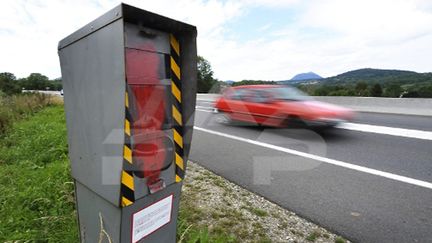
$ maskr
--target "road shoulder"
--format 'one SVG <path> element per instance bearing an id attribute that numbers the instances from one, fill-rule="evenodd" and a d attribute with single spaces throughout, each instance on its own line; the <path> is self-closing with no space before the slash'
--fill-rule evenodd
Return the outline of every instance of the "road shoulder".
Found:
<path id="1" fill-rule="evenodd" d="M 279 206 L 215 174 L 194 162 L 189 162 L 185 182 L 183 189 L 182 200 L 180 208 L 181 213 L 189 212 L 189 215 L 185 217 L 188 224 L 201 227 L 207 227 L 210 233 L 226 233 L 235 242 L 343 242 L 347 241 L 323 228 L 300 217 L 294 213 L 282 208 Z"/>

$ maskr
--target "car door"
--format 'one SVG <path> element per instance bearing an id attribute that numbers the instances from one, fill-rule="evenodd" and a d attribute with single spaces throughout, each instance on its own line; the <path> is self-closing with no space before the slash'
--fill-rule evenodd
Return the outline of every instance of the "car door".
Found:
<path id="1" fill-rule="evenodd" d="M 249 111 L 253 118 L 256 123 L 265 125 L 269 125 L 273 126 L 280 122 L 278 116 L 278 105 L 272 98 L 272 94 L 264 89 L 262 90 L 250 90 L 249 98 L 245 104 L 246 107 Z"/>
<path id="2" fill-rule="evenodd" d="M 250 93 L 249 89 L 243 88 L 235 88 L 237 89 L 233 89 L 231 93 L 227 96 L 226 103 L 226 113 L 232 118 L 230 119 L 249 122 L 255 122 L 254 119 L 250 113 L 250 112 L 246 105 L 248 101 L 250 98 Z"/>

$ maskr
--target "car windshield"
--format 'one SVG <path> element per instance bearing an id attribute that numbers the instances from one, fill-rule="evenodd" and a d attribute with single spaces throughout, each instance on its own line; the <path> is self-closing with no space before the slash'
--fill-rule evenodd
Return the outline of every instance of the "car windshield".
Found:
<path id="1" fill-rule="evenodd" d="M 299 90 L 295 88 L 286 86 L 287 87 L 279 87 L 271 88 L 272 94 L 273 94 L 273 98 L 279 100 L 284 100 L 299 101 L 312 100 L 312 97 L 311 97 Z"/>

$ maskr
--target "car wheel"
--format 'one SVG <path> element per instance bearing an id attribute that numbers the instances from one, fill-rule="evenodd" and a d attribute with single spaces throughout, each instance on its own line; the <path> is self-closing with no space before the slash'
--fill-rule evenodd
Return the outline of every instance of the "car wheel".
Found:
<path id="1" fill-rule="evenodd" d="M 231 124 L 233 121 L 230 116 L 226 113 L 225 112 L 221 112 L 219 111 L 216 115 L 216 120 L 218 123 L 227 124 Z"/>
<path id="2" fill-rule="evenodd" d="M 306 127 L 306 124 L 300 117 L 291 115 L 290 117 L 289 115 L 285 121 L 285 122 L 284 126 L 290 128 L 301 128 Z"/>

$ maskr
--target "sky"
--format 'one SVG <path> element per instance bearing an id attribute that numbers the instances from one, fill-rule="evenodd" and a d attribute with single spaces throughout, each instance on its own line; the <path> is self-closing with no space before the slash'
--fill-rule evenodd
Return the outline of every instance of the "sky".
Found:
<path id="1" fill-rule="evenodd" d="M 221 80 L 241 80 L 245 79 L 266 80 L 287 80 L 299 73 L 312 71 L 324 77 L 328 77 L 352 70 L 363 68 L 397 69 L 421 72 L 432 72 L 432 1 L 426 0 L 235 0 L 216 1 L 190 0 L 124 0 L 128 4 L 197 26 L 198 31 L 197 44 L 199 54 L 209 61 L 214 72 L 214 77 Z M 73 32 L 119 4 L 119 0 L 0 0 L 0 66 L 0 72 L 10 72 L 21 78 L 35 72 L 41 73 L 52 79 L 61 77 L 57 48 L 58 42 Z"/>

